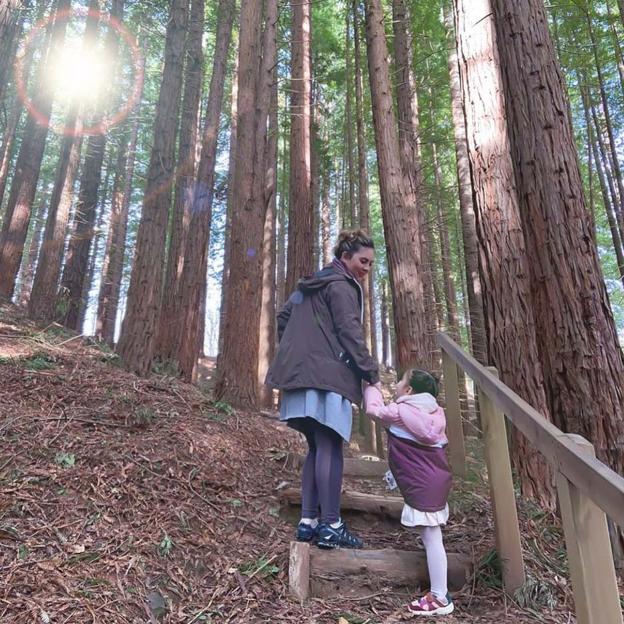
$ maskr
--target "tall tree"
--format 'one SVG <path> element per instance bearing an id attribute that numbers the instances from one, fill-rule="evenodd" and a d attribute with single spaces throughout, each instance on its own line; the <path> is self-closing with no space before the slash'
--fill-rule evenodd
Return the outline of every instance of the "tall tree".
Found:
<path id="1" fill-rule="evenodd" d="M 242 0 L 240 18 L 238 116 L 236 154 L 233 181 L 233 212 L 231 236 L 230 277 L 226 303 L 227 310 L 236 310 L 236 315 L 228 314 L 224 330 L 224 351 L 216 377 L 215 396 L 235 404 L 246 406 L 256 405 L 258 397 L 258 367 L 259 327 L 262 281 L 262 250 L 266 209 L 265 196 L 266 167 L 264 162 L 267 121 L 270 95 L 272 65 L 266 55 L 268 47 L 262 46 L 262 31 L 258 26 L 263 20 L 261 3 L 251 0 Z M 276 0 L 272 0 L 266 4 L 267 18 Z M 270 25 L 270 20 L 266 19 L 265 31 Z"/>
<path id="2" fill-rule="evenodd" d="M 410 14 L 404 0 L 393 0 L 392 5 L 393 16 L 394 50 L 395 67 L 397 76 L 396 81 L 398 132 L 402 166 L 416 202 L 414 208 L 417 217 L 420 237 L 421 271 L 424 292 L 425 330 L 423 345 L 423 353 L 419 359 L 420 364 L 428 370 L 438 370 L 440 356 L 436 341 L 436 330 L 434 305 L 435 303 L 431 253 L 431 237 L 427 232 L 426 214 L 424 196 L 424 184 L 420 144 L 419 109 L 415 78 L 412 68 L 412 47 Z"/>
<path id="3" fill-rule="evenodd" d="M 481 284 L 480 282 L 478 257 L 479 253 L 476 231 L 472 180 L 466 133 L 466 124 L 463 105 L 457 53 L 454 37 L 453 13 L 445 3 L 445 21 L 449 51 L 448 64 L 450 82 L 451 100 L 455 145 L 461 227 L 465 264 L 466 285 L 469 313 L 472 352 L 476 360 L 483 364 L 487 363 L 487 348 Z"/>
<path id="4" fill-rule="evenodd" d="M 424 313 L 420 220 L 413 208 L 417 203 L 412 187 L 402 168 L 396 118 L 394 114 L 387 47 L 381 0 L 366 0 L 366 34 L 370 83 L 373 108 L 373 117 L 377 150 L 380 188 L 389 273 L 394 302 L 393 310 L 396 333 L 398 365 L 402 367 L 428 359 Z"/>
<path id="5" fill-rule="evenodd" d="M 532 302 L 527 253 L 522 231 L 507 129 L 496 40 L 490 0 L 455 0 L 458 46 L 465 107 L 467 136 L 474 183 L 477 232 L 479 242 L 481 277 L 487 325 L 489 352 L 503 382 L 519 394 L 548 419 L 550 411 L 544 390 L 544 379 L 540 362 Z M 516 432 L 514 455 L 523 493 L 534 497 L 547 506 L 553 507 L 555 499 L 549 472 L 545 464 L 522 436 Z"/>
<path id="6" fill-rule="evenodd" d="M 46 219 L 46 212 L 49 199 L 49 194 L 43 193 L 35 213 L 33 217 L 34 221 L 34 225 L 27 256 L 22 266 L 22 273 L 17 298 L 17 302 L 22 306 L 27 306 L 30 296 L 40 247 Z"/>
<path id="7" fill-rule="evenodd" d="M 123 271 L 129 211 L 136 158 L 137 144 L 140 122 L 140 105 L 137 105 L 131 125 L 130 138 L 123 137 L 119 147 L 112 193 L 109 226 L 104 254 L 96 320 L 95 336 L 112 347 L 114 343 L 115 330 Z M 144 87 L 141 83 L 140 93 Z"/>
<path id="8" fill-rule="evenodd" d="M 310 135 L 311 93 L 310 20 L 310 2 L 292 1 L 291 97 L 291 122 L 288 251 L 286 287 L 288 293 L 292 292 L 300 278 L 313 272 L 313 238 L 310 234 L 313 224 L 311 189 Z"/>
<path id="9" fill-rule="evenodd" d="M 67 27 L 66 13 L 70 5 L 70 0 L 57 0 L 56 9 L 56 17 L 52 23 L 50 44 L 44 52 L 36 74 L 33 105 L 38 112 L 38 118 L 31 114 L 27 119 L 13 178 L 8 202 L 0 236 L 0 298 L 8 299 L 12 297 L 15 285 L 15 279 L 19 270 L 24 245 L 27 234 L 31 210 L 35 194 L 49 128 L 48 124 L 53 102 L 52 94 L 46 84 L 46 76 L 51 72 L 50 57 L 59 51 L 63 44 Z"/>
<path id="10" fill-rule="evenodd" d="M 543 367 L 546 394 L 554 422 L 564 430 L 583 435 L 595 445 L 597 456 L 620 473 L 624 472 L 624 365 L 585 202 L 563 78 L 555 55 L 542 0 L 530 0 L 512 5 L 501 0 L 493 0 L 514 166 L 523 228 L 528 254 L 538 345 Z"/>
<path id="11" fill-rule="evenodd" d="M 219 122 L 221 114 L 228 53 L 230 45 L 235 9 L 235 0 L 220 0 L 216 41 L 217 45 L 214 56 L 208 103 L 205 116 L 201 156 L 198 169 L 196 189 L 193 198 L 188 242 L 179 287 L 179 296 L 177 302 L 178 322 L 181 329 L 176 357 L 182 373 L 189 380 L 195 378 L 200 347 L 203 338 L 200 334 L 201 295 L 203 285 L 206 281 L 207 256 L 211 225 L 214 176 L 219 128 Z"/>
<path id="12" fill-rule="evenodd" d="M 126 367 L 140 374 L 146 374 L 151 366 L 161 298 L 167 219 L 170 200 L 170 191 L 174 170 L 175 143 L 182 86 L 182 71 L 188 7 L 188 0 L 172 0 L 166 36 L 164 66 L 154 125 L 154 134 L 143 204 L 143 211 L 136 242 L 135 259 L 128 294 L 127 308 L 117 349 Z"/>
<path id="13" fill-rule="evenodd" d="M 187 242 L 196 177 L 196 156 L 198 136 L 198 118 L 203 76 L 203 37 L 205 4 L 204 0 L 191 0 L 191 8 L 186 48 L 185 79 L 181 116 L 179 144 L 177 160 L 179 164 L 177 170 L 174 203 L 170 227 L 170 237 L 160 318 L 160 326 L 154 354 L 165 360 L 171 359 L 178 346 L 181 326 L 178 316 L 177 304 L 179 284 L 182 273 Z"/>
<path id="14" fill-rule="evenodd" d="M 80 187 L 75 214 L 72 235 L 69 242 L 61 282 L 59 297 L 59 308 L 63 310 L 60 320 L 70 329 L 79 329 L 81 309 L 85 304 L 85 289 L 91 245 L 94 235 L 99 193 L 107 139 L 106 132 L 102 131 L 90 136 L 86 144 L 84 161 L 81 174 Z M 118 32 L 110 25 L 106 38 L 106 47 L 112 64 L 116 69 L 120 46 Z M 123 15 L 125 0 L 113 0 L 111 8 L 111 17 L 120 21 Z M 100 0 L 91 0 L 90 9 L 97 11 Z M 96 116 L 96 121 L 101 123 L 105 112 L 99 111 Z M 90 45 L 95 47 L 96 33 L 92 33 Z M 108 97 L 114 95 L 109 92 Z"/>
<path id="15" fill-rule="evenodd" d="M 21 13 L 22 4 L 21 0 L 3 0 L 0 3 L 0 105 L 4 100 L 5 91 L 8 83 L 8 76 L 14 60 L 22 24 Z"/>

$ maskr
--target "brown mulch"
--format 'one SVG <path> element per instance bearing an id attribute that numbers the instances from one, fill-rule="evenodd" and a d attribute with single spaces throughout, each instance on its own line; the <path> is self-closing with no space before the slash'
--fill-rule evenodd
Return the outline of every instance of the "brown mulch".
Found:
<path id="1" fill-rule="evenodd" d="M 280 510 L 277 495 L 280 487 L 296 484 L 299 476 L 284 469 L 285 451 L 302 451 L 298 436 L 272 419 L 256 413 L 235 412 L 195 388 L 163 374 L 141 379 L 120 369 L 113 354 L 55 326 L 42 329 L 25 320 L 19 309 L 0 305 L 0 623 L 105 624 L 223 622 L 337 622 L 342 615 L 350 623 L 399 622 L 406 596 L 386 591 L 358 599 L 312 599 L 303 607 L 288 596 L 288 549 L 294 526 Z M 440 621 L 485 623 L 516 622 L 574 622 L 561 530 L 555 519 L 524 503 L 521 509 L 525 550 L 530 578 L 525 603 L 505 599 L 493 556 L 491 512 L 479 458 L 473 460 L 470 480 L 457 486 L 451 502 L 452 520 L 444 533 L 448 551 L 469 553 L 478 564 L 472 584 L 455 596 L 457 613 Z M 418 539 L 395 524 L 367 516 L 348 516 L 352 527 L 374 547 L 416 548 Z M 347 488 L 384 492 L 384 484 L 349 480 Z"/>

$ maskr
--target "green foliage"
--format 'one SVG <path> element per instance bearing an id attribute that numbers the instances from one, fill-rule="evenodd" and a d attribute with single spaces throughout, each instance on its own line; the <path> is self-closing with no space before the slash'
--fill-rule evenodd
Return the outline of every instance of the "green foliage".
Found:
<path id="1" fill-rule="evenodd" d="M 172 550 L 174 545 L 173 541 L 169 535 L 166 532 L 158 546 L 158 552 L 160 556 L 164 558 L 169 556 Z"/>
<path id="2" fill-rule="evenodd" d="M 48 370 L 55 367 L 55 361 L 50 355 L 43 353 L 36 354 L 28 358 L 22 359 L 21 361 L 25 370 L 38 371 Z"/>
<path id="3" fill-rule="evenodd" d="M 248 576 L 258 576 L 262 578 L 266 578 L 274 576 L 281 570 L 278 566 L 271 564 L 271 560 L 267 560 L 263 555 L 256 560 L 242 564 L 239 568 L 240 572 Z"/>
<path id="4" fill-rule="evenodd" d="M 64 468 L 70 468 L 74 467 L 76 460 L 74 453 L 58 452 L 55 457 L 55 463 L 60 466 Z"/>

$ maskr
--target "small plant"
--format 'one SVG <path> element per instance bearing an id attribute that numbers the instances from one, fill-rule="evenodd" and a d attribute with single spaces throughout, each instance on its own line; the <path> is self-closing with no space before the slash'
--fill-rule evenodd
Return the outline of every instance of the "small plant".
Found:
<path id="1" fill-rule="evenodd" d="M 152 363 L 152 372 L 157 375 L 172 377 L 179 377 L 180 373 L 179 366 L 177 361 L 171 360 L 159 360 Z"/>
<path id="2" fill-rule="evenodd" d="M 45 354 L 36 354 L 32 356 L 23 360 L 22 360 L 25 370 L 36 371 L 46 370 L 54 368 L 55 364 L 54 360 L 49 356 Z"/>
<path id="3" fill-rule="evenodd" d="M 241 573 L 250 576 L 259 576 L 262 578 L 266 578 L 270 576 L 275 576 L 280 571 L 279 567 L 271 564 L 270 560 L 265 559 L 265 557 L 259 557 L 257 560 L 243 564 L 239 569 Z"/>
<path id="4" fill-rule="evenodd" d="M 479 563 L 475 572 L 477 579 L 487 587 L 499 589 L 503 587 L 502 580 L 502 567 L 500 558 L 496 550 L 492 549 L 486 553 Z"/>
<path id="5" fill-rule="evenodd" d="M 29 553 L 29 551 L 28 547 L 24 544 L 20 544 L 20 545 L 17 550 L 17 559 L 21 561 L 25 560 Z"/>
<path id="6" fill-rule="evenodd" d="M 557 605 L 556 590 L 548 583 L 536 578 L 529 576 L 526 580 L 525 584 L 516 591 L 514 595 L 517 602 L 521 607 L 526 608 L 530 607 L 532 608 L 543 607 L 554 609 Z"/>
<path id="7" fill-rule="evenodd" d="M 55 457 L 55 463 L 60 466 L 64 468 L 72 468 L 75 464 L 75 455 L 72 453 L 58 452 Z"/>
<path id="8" fill-rule="evenodd" d="M 147 406 L 140 406 L 134 410 L 132 417 L 130 419 L 130 424 L 137 427 L 142 428 L 147 427 L 152 424 L 156 417 L 156 413 L 151 407 Z"/>
<path id="9" fill-rule="evenodd" d="M 163 538 L 160 543 L 158 547 L 158 552 L 161 557 L 168 557 L 170 554 L 174 544 L 170 536 L 165 533 Z"/>

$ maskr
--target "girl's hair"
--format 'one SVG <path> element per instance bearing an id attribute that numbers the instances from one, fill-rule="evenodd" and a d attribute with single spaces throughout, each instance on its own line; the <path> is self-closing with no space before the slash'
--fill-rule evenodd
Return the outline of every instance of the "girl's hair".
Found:
<path id="1" fill-rule="evenodd" d="M 438 393 L 438 381 L 431 373 L 417 368 L 409 368 L 400 375 L 399 379 L 401 379 L 407 374 L 408 382 L 412 390 L 415 394 L 424 393 L 428 393 L 434 397 L 437 397 Z"/>
<path id="2" fill-rule="evenodd" d="M 374 241 L 369 237 L 365 231 L 359 229 L 357 230 L 344 230 L 340 232 L 336 246 L 334 248 L 334 254 L 339 260 L 344 252 L 351 254 L 358 252 L 363 247 L 374 249 Z"/>

